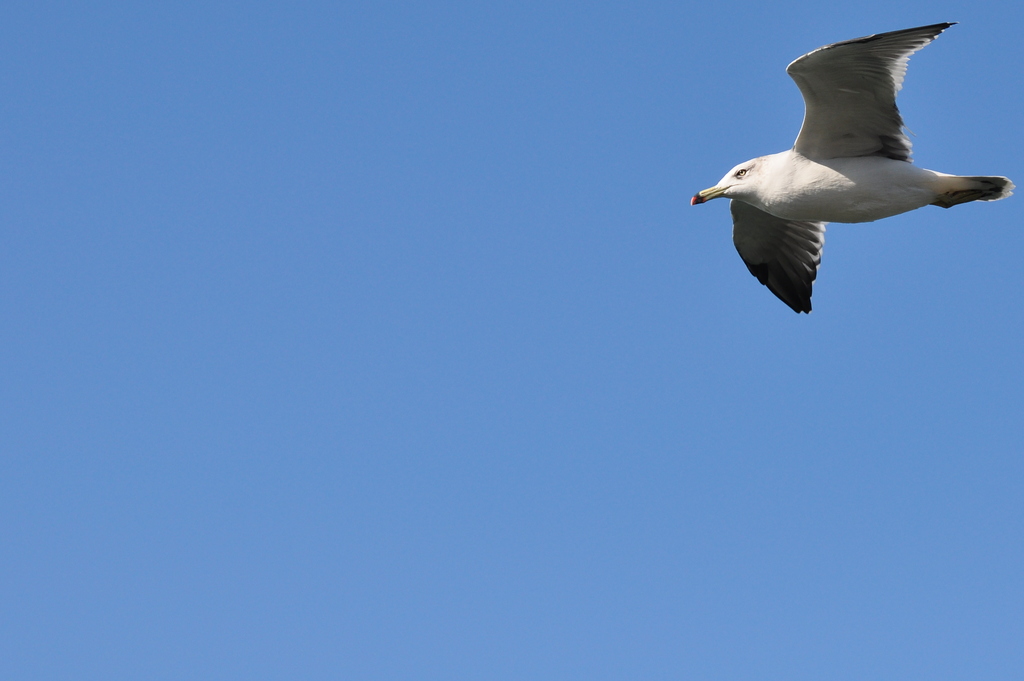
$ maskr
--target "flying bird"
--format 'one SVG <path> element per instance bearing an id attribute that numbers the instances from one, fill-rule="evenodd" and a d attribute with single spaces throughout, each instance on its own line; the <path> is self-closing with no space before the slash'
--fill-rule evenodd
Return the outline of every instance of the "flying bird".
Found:
<path id="1" fill-rule="evenodd" d="M 826 224 L 869 222 L 931 205 L 947 208 L 974 200 L 991 201 L 1009 197 L 1015 185 L 1006 177 L 956 176 L 920 168 L 911 163 L 911 148 L 895 98 L 902 86 L 909 58 L 954 23 L 944 23 L 873 35 L 824 46 L 796 59 L 786 69 L 801 91 L 805 105 L 804 121 L 792 150 L 753 159 L 733 167 L 716 186 L 700 191 L 691 199 L 691 206 L 724 196 L 731 199 L 734 244 L 750 272 L 774 294 L 796 312 L 810 313 L 812 288 L 820 262 Z"/>

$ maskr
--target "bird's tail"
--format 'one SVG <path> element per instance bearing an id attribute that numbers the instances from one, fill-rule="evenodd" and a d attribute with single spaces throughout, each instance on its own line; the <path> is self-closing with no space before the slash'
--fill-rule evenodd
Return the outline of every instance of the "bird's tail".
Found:
<path id="1" fill-rule="evenodd" d="M 993 201 L 1009 197 L 1014 189 L 1014 185 L 1007 177 L 963 176 L 943 175 L 940 182 L 939 195 L 932 205 L 948 208 L 964 203 L 977 200 L 986 201 Z"/>

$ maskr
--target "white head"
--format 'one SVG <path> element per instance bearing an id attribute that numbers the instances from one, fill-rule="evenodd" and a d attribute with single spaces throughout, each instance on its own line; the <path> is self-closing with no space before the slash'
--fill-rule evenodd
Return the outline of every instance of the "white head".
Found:
<path id="1" fill-rule="evenodd" d="M 696 205 L 718 197 L 737 198 L 752 198 L 756 193 L 756 188 L 766 157 L 759 157 L 740 164 L 731 169 L 718 184 L 713 187 L 701 191 L 692 197 L 690 205 Z"/>

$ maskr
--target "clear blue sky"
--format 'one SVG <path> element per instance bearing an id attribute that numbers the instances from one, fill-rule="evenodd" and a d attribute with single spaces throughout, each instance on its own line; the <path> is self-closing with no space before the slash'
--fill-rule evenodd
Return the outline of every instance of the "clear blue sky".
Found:
<path id="1" fill-rule="evenodd" d="M 799 128 L 803 104 L 784 67 L 802 53 L 837 40 L 943 21 L 961 21 L 913 59 L 900 101 L 920 165 L 949 173 L 1007 175 L 1024 187 L 1023 8 L 962 2 L 702 3 L 540 3 L 12 3 L 0 12 L 0 664 L 6 679 L 280 679 L 413 680 L 600 679 L 1020 681 L 1024 673 L 1024 198 L 918 211 L 873 224 L 829 226 L 811 316 L 796 315 L 753 279 L 733 249 L 726 201 L 690 208 L 689 197 L 744 159 L 789 148 Z"/>

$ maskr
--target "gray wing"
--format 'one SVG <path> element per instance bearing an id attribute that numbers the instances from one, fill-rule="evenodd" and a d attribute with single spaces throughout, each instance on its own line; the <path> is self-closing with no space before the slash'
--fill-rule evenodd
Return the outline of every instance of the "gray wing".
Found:
<path id="1" fill-rule="evenodd" d="M 895 101 L 897 92 L 901 89 L 910 56 L 928 44 L 953 23 L 941 23 L 933 25 L 874 35 L 825 46 L 802 56 L 787 66 L 787 72 L 799 87 L 805 101 L 805 117 L 793 149 L 810 159 L 819 160 L 842 157 L 879 156 L 910 162 L 912 144 L 903 131 L 904 125 Z"/>
<path id="2" fill-rule="evenodd" d="M 825 223 L 787 220 L 776 217 L 738 200 L 732 200 L 730 206 L 733 219 L 733 239 L 740 256 L 752 274 L 774 294 L 796 312 L 810 313 L 811 309 L 812 284 L 816 277 L 824 241 Z"/>

